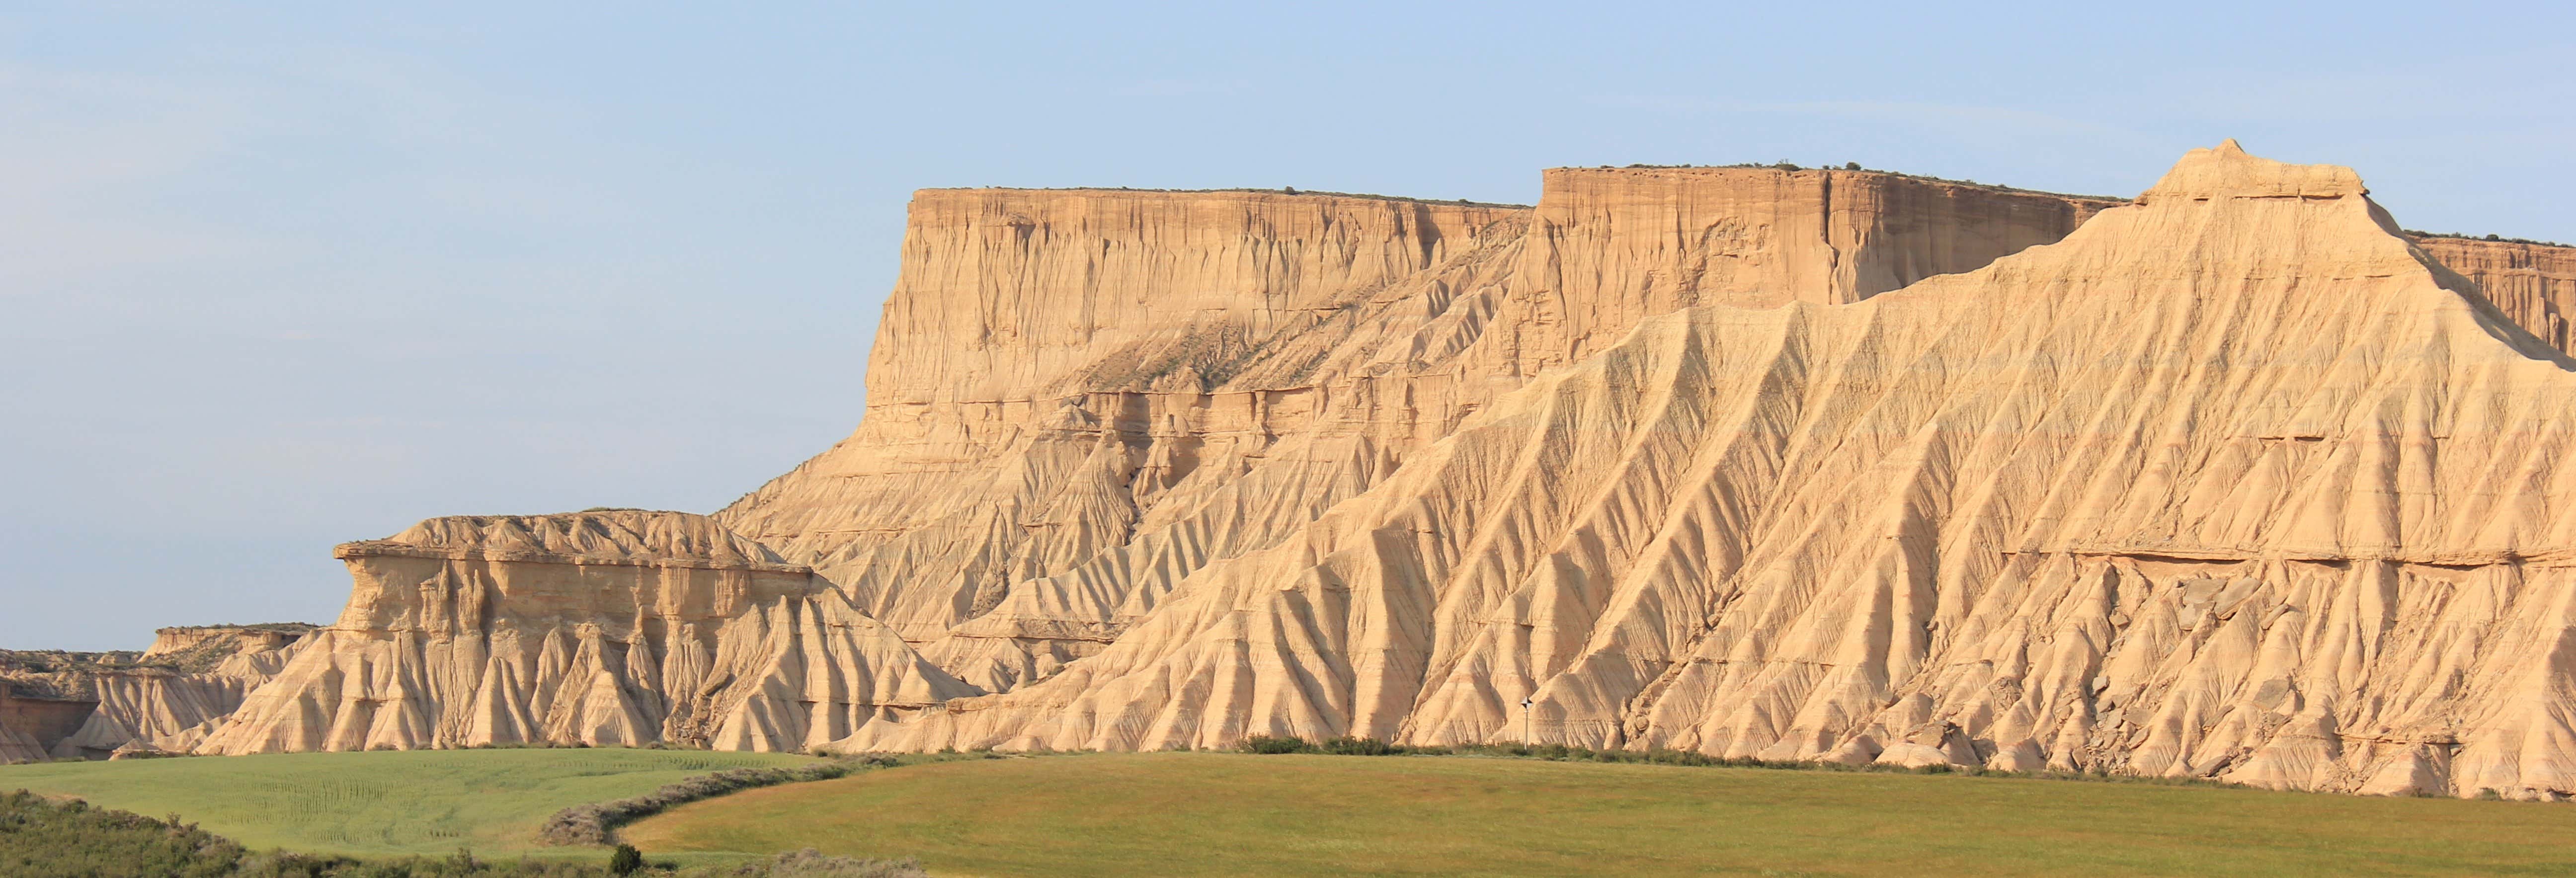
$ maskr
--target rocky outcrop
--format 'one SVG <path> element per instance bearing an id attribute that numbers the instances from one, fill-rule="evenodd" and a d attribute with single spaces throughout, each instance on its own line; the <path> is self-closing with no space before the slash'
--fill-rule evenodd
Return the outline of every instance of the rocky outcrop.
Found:
<path id="1" fill-rule="evenodd" d="M 1480 406 L 1544 370 L 1585 357 L 1648 316 L 1702 303 L 1848 302 L 2059 238 L 2107 203 L 1862 172 L 1737 168 L 1553 170 L 1536 209 L 1274 193 L 974 190 L 922 192 L 913 205 L 904 266 L 872 355 L 868 414 L 852 437 L 718 514 L 720 522 L 817 568 L 944 667 L 985 688 L 1006 689 L 1090 654 L 1155 609 L 1172 586 L 1207 562 L 1272 545 L 1312 518 L 1373 485 Z"/>
<path id="2" fill-rule="evenodd" d="M 2576 487 L 2557 463 L 2576 449 L 2567 248 L 2403 234 L 2348 169 L 2258 160 L 2231 144 L 2192 153 L 2143 196 L 2124 203 L 1857 171 L 1733 168 L 1557 169 L 1535 208 L 1271 192 L 936 190 L 919 195 L 870 367 L 868 413 L 851 437 L 711 517 L 636 511 L 433 519 L 392 538 L 341 546 L 357 586 L 340 622 L 287 644 L 252 630 L 164 632 L 155 659 L 223 653 L 248 694 L 219 722 L 222 692 L 152 728 L 102 732 L 218 753 L 662 741 L 739 750 L 1224 747 L 1249 734 L 1358 735 L 1418 744 L 1528 740 L 1786 759 L 2107 771 L 2345 792 L 2576 797 L 2576 565 Z M 139 680 L 99 688 L 101 716 L 195 697 Z"/>
<path id="3" fill-rule="evenodd" d="M 50 721 L 69 725 L 45 734 L 28 735 L 0 756 L 6 760 L 104 758 L 123 751 L 186 752 L 241 703 L 245 695 L 279 671 L 310 624 L 279 623 L 247 626 L 214 626 L 162 629 L 153 647 L 142 652 L 0 652 L 0 683 L 24 699 L 44 699 Z M 40 740 L 43 746 L 30 752 L 25 744 Z M 6 717 L 0 715 L 0 728 L 10 727 Z"/>
<path id="4" fill-rule="evenodd" d="M 142 653 L 141 660 L 170 662 L 197 670 L 210 670 L 235 655 L 246 652 L 273 652 L 283 649 L 311 633 L 317 626 L 300 623 L 276 623 L 255 625 L 177 626 L 157 629 L 154 643 Z"/>
<path id="5" fill-rule="evenodd" d="M 981 746 L 1128 749 L 1223 745 L 1245 734 L 1362 735 L 1415 743 L 1533 739 L 1601 747 L 1674 747 L 1732 756 L 2103 770 L 2322 790 L 2562 797 L 2576 792 L 2576 701 L 2560 645 L 2576 641 L 2576 546 L 2565 471 L 2576 382 L 2565 361 L 2397 230 L 2348 169 L 2257 160 L 2230 144 L 2190 155 L 2134 205 L 2104 211 L 2064 240 L 1848 305 L 1700 306 L 1649 319 L 1581 361 L 1539 375 L 1282 540 L 1201 565 L 1105 647 L 1037 682 L 859 733 L 849 745 L 889 749 Z"/>
<path id="6" fill-rule="evenodd" d="M 4 681 L 0 681 L 0 764 L 36 761 L 48 758 L 52 750 L 78 730 L 99 704 L 96 700 L 47 692 L 21 692 Z"/>
<path id="7" fill-rule="evenodd" d="M 338 622 L 314 633 L 276 676 L 195 749 L 210 754 L 445 747 L 532 742 L 630 746 L 663 741 L 738 750 L 793 750 L 848 735 L 895 715 L 977 691 L 929 665 L 883 625 L 856 610 L 806 565 L 792 564 L 696 515 L 611 509 L 574 515 L 435 518 L 388 539 L 345 544 L 337 550 L 357 581 L 350 604 Z"/>
<path id="8" fill-rule="evenodd" d="M 2486 298 L 2508 318 L 2560 351 L 2576 353 L 2576 336 L 2571 336 L 2570 317 L 2576 314 L 2576 247 L 2530 242 L 2428 235 L 2417 235 L 2416 242 L 2431 257 L 2476 283 Z"/>

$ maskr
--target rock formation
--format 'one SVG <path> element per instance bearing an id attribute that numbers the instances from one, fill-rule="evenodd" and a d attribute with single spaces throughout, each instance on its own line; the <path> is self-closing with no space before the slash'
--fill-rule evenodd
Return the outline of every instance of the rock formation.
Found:
<path id="1" fill-rule="evenodd" d="M 2415 242 L 2437 261 L 2477 283 L 2485 297 L 2513 321 L 2561 352 L 2576 353 L 2576 328 L 2570 328 L 2570 316 L 2576 316 L 2576 247 L 2529 242 L 2426 235 L 2418 235 Z"/>
<path id="2" fill-rule="evenodd" d="M 223 653 L 247 694 L 223 720 L 219 699 L 123 737 L 213 753 L 665 741 L 738 750 L 1223 747 L 1249 734 L 1356 735 L 1419 744 L 1523 740 L 1768 758 L 2125 772 L 2331 791 L 2567 798 L 2576 788 L 2576 533 L 2575 406 L 2576 248 L 2402 233 L 2348 169 L 2259 160 L 2231 144 L 2194 152 L 2134 202 L 2081 198 L 1859 171 L 1733 168 L 1553 169 L 1536 207 L 1267 192 L 933 190 L 918 195 L 870 369 L 868 411 L 851 437 L 711 517 L 635 511 L 434 519 L 392 538 L 341 546 L 357 587 L 340 621 L 294 643 L 165 630 L 154 655 Z M 99 715 L 190 698 L 101 685 Z"/>
<path id="3" fill-rule="evenodd" d="M 2231 144 L 2193 153 L 2133 205 L 2103 211 L 2064 240 L 1844 306 L 1791 295 L 1783 308 L 1696 306 L 1662 316 L 1480 408 L 1455 430 L 1273 544 L 1206 561 L 1098 650 L 1037 682 L 860 733 L 851 745 L 898 749 L 993 745 L 1120 749 L 1222 745 L 1244 734 L 1363 735 L 1415 743 L 1534 739 L 1603 747 L 1677 747 L 1735 756 L 2114 770 L 2325 790 L 2557 796 L 2576 789 L 2569 674 L 2558 645 L 2576 641 L 2566 470 L 2576 386 L 2568 363 L 2395 229 L 2350 170 L 2253 159 Z"/>
<path id="4" fill-rule="evenodd" d="M 735 750 L 796 750 L 846 736 L 898 713 L 977 692 L 924 662 L 884 625 L 857 611 L 806 566 L 786 563 L 769 549 L 726 532 L 702 516 L 627 509 L 561 515 L 435 518 L 388 539 L 345 544 L 336 550 L 357 580 L 351 604 L 196 750 L 212 754 L 471 746 L 531 742 L 629 746 L 664 741 Z"/>
<path id="5" fill-rule="evenodd" d="M 1204 563 L 1266 546 L 1392 473 L 1406 453 L 1449 433 L 1465 415 L 1544 370 L 1588 357 L 1646 317 L 1701 303 L 1849 302 L 2061 237 L 2108 202 L 1861 172 L 1756 168 L 1550 170 L 1537 209 L 1275 193 L 979 190 L 925 191 L 914 201 L 900 276 L 872 355 L 868 414 L 852 437 L 716 515 L 725 525 L 810 563 L 951 672 L 988 689 L 1005 689 L 1099 650 Z"/>
<path id="6" fill-rule="evenodd" d="M 153 647 L 141 653 L 0 652 L 0 697 L 16 697 L 17 709 L 0 708 L 0 762 L 53 758 L 104 758 L 133 751 L 188 752 L 241 703 L 245 694 L 275 674 L 311 626 L 294 623 L 162 629 Z M 30 722 L 28 711 L 42 709 L 41 733 L 8 716 L 13 712 Z"/>

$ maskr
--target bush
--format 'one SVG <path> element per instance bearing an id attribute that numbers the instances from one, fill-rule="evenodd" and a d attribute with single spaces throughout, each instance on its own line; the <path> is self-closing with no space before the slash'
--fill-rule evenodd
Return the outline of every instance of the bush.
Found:
<path id="1" fill-rule="evenodd" d="M 621 876 L 630 875 L 644 867 L 644 862 L 640 850 L 629 844 L 619 843 L 614 849 L 610 858 L 608 868 L 611 873 Z"/>
<path id="2" fill-rule="evenodd" d="M 1314 746 L 1303 739 L 1285 736 L 1273 736 L 1264 734 L 1247 736 L 1240 741 L 1237 748 L 1244 752 L 1255 754 L 1286 754 L 1315 752 Z"/>
<path id="3" fill-rule="evenodd" d="M 570 807 L 552 816 L 538 829 L 538 842 L 550 845 L 603 845 L 615 842 L 614 828 L 675 806 L 743 790 L 782 784 L 835 779 L 869 768 L 894 766 L 895 760 L 885 757 L 868 758 L 795 768 L 738 768 L 690 778 L 637 797 Z"/>
<path id="4" fill-rule="evenodd" d="M 1321 743 L 1318 748 L 1322 752 L 1335 755 L 1362 755 L 1366 756 L 1393 755 L 1399 753 L 1398 749 L 1384 742 L 1369 738 L 1343 736 L 1329 739 Z"/>

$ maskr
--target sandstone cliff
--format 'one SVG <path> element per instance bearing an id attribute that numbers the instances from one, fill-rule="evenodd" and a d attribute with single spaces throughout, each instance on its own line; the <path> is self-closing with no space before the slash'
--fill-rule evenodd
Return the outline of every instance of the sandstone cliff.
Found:
<path id="1" fill-rule="evenodd" d="M 973 190 L 924 192 L 913 205 L 902 275 L 889 301 L 869 373 L 869 411 L 854 436 L 717 515 L 727 525 L 816 567 L 945 668 L 985 688 L 1006 689 L 1091 653 L 1156 608 L 1162 595 L 1201 564 L 1267 546 L 1393 472 L 1407 453 L 1448 433 L 1468 413 L 1540 372 L 1588 356 L 1646 317 L 1699 303 L 1848 302 L 2059 238 L 2108 203 L 1861 172 L 1725 168 L 1552 170 L 1536 209 L 1287 194 Z"/>
<path id="2" fill-rule="evenodd" d="M 856 433 L 712 517 L 630 511 L 431 520 L 392 538 L 340 547 L 358 586 L 340 622 L 243 667 L 243 707 L 226 720 L 130 734 L 221 753 L 510 743 L 682 743 L 734 749 L 1225 746 L 1247 734 L 1362 735 L 1413 743 L 1525 740 L 1794 759 L 2100 770 L 2348 792 L 2576 796 L 2576 669 L 2557 654 L 2576 637 L 2576 486 L 2556 463 L 2571 451 L 2568 248 L 2402 234 L 2348 169 L 2257 160 L 2230 144 L 2190 156 L 2130 204 L 1864 172 L 1739 168 L 1554 169 L 1535 208 L 1265 192 L 930 190 L 916 199 Z M 204 635 L 166 632 L 155 653 L 186 654 Z M 186 694 L 139 692 L 108 703 L 184 704 Z"/>
<path id="3" fill-rule="evenodd" d="M 0 762 L 46 758 L 104 758 L 125 751 L 185 752 L 196 745 L 217 723 L 239 706 L 245 694 L 275 674 L 309 625 L 287 624 L 162 629 L 154 647 L 140 653 L 0 652 L 0 685 L 18 698 L 16 708 L 0 707 L 0 742 Z"/>
<path id="4" fill-rule="evenodd" d="M 528 742 L 634 745 L 665 741 L 736 750 L 793 750 L 848 735 L 897 714 L 977 691 L 922 661 L 906 644 L 801 566 L 692 514 L 615 510 L 573 515 L 435 518 L 388 539 L 345 544 L 337 550 L 357 582 L 343 617 L 305 639 L 306 645 L 196 749 L 211 754 L 468 746 Z"/>
<path id="5" fill-rule="evenodd" d="M 861 732 L 851 745 L 896 749 L 991 745 L 1119 749 L 1222 745 L 1244 734 L 1363 735 L 1419 743 L 1523 739 L 1780 758 L 2096 769 L 2327 790 L 2559 797 L 2576 790 L 2576 708 L 2560 646 L 2576 640 L 2576 517 L 2565 504 L 2576 381 L 2557 352 L 2504 318 L 2470 283 L 2398 233 L 2348 169 L 2256 160 L 2230 145 L 2194 152 L 2134 205 L 2104 211 L 2063 241 L 1847 306 L 1699 307 L 1644 321 L 1615 344 L 1491 402 L 1453 433 L 1279 542 L 1202 565 L 1105 648 L 1033 684 Z"/>
<path id="6" fill-rule="evenodd" d="M 2484 295 L 2509 318 L 2561 352 L 2576 352 L 2576 329 L 2570 329 L 2570 316 L 2576 314 L 2576 247 L 2559 245 L 2440 236 L 2417 236 L 2416 241 L 2431 257 L 2476 283 Z"/>

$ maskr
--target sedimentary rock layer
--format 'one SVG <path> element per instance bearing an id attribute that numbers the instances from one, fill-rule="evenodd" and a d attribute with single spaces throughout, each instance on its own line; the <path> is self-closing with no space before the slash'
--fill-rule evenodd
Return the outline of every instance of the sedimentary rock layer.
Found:
<path id="1" fill-rule="evenodd" d="M 719 521 L 816 567 L 944 667 L 985 688 L 1006 689 L 1092 652 L 1155 608 L 1163 593 L 1206 562 L 1267 546 L 1394 471 L 1406 454 L 1450 432 L 1470 411 L 1547 369 L 1583 359 L 1647 317 L 1690 305 L 1852 301 L 2058 238 L 2109 203 L 1872 173 L 1730 168 L 1554 170 L 1536 209 L 1286 194 L 972 190 L 922 192 L 913 206 L 902 275 L 889 301 L 869 373 L 869 411 L 854 436 L 718 514 Z"/>
<path id="2" fill-rule="evenodd" d="M 981 746 L 1127 749 L 1223 745 L 1244 734 L 1361 735 L 1418 743 L 1531 739 L 1778 758 L 2094 769 L 2340 791 L 2563 796 L 2576 790 L 2576 708 L 2562 646 L 2576 640 L 2576 472 L 2557 465 L 2576 450 L 2576 379 L 2559 356 L 2396 229 L 2348 169 L 2257 160 L 2230 144 L 2188 156 L 2134 205 L 2104 211 L 2064 240 L 1848 305 L 1700 306 L 1644 321 L 1614 344 L 1486 404 L 1454 432 L 1275 543 L 1204 563 L 1103 648 L 1014 690 L 863 730 L 850 745 L 894 749 Z"/>
<path id="3" fill-rule="evenodd" d="M 0 709 L 0 729 L 14 729 L 16 734 L 0 735 L 0 762 L 44 758 L 103 758 L 129 751 L 186 752 L 239 705 L 244 695 L 278 671 L 308 625 L 290 624 L 163 629 L 153 648 L 140 653 L 0 652 L 0 685 L 19 698 L 18 710 Z M 43 730 L 20 725 L 31 709 L 42 709 Z"/>
<path id="4" fill-rule="evenodd" d="M 906 644 L 801 566 L 694 515 L 613 509 L 574 515 L 434 518 L 389 539 L 346 544 L 337 550 L 357 581 L 351 602 L 338 622 L 313 634 L 294 658 L 197 749 L 212 754 L 469 746 L 529 742 L 635 745 L 664 741 L 739 750 L 794 750 L 844 736 L 897 713 L 976 692 L 921 660 Z"/>
<path id="5" fill-rule="evenodd" d="M 2576 247 L 2548 244 L 2439 236 L 2418 236 L 2417 242 L 2434 260 L 2476 282 L 2487 299 L 2498 307 L 2506 316 L 2561 352 L 2576 352 L 2576 335 L 2571 335 L 2570 316 L 2576 316 Z"/>

